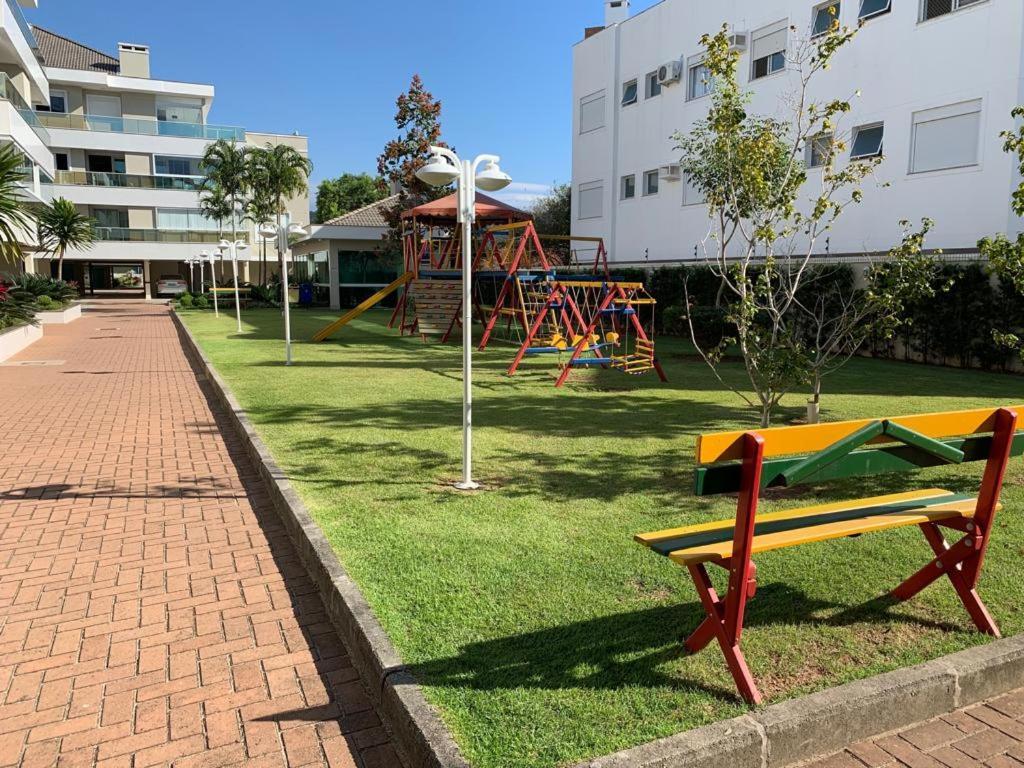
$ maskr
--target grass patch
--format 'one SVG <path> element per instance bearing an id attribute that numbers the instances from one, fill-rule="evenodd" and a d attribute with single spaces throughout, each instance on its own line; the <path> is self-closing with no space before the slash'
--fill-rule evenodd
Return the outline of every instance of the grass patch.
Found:
<path id="1" fill-rule="evenodd" d="M 679 642 L 704 616 L 685 571 L 631 542 L 635 533 L 733 515 L 731 499 L 696 499 L 691 495 L 694 441 L 700 432 L 749 427 L 758 420 L 674 339 L 658 341 L 670 383 L 608 371 L 582 371 L 561 391 L 553 389 L 554 360 L 530 360 L 514 379 L 503 375 L 513 352 L 498 346 L 476 356 L 475 466 L 488 492 L 464 495 L 448 488 L 461 469 L 461 352 L 457 346 L 426 345 L 384 330 L 385 314 L 372 312 L 328 344 L 297 343 L 294 368 L 284 368 L 279 311 L 245 312 L 246 333 L 236 336 L 233 317 L 190 313 L 183 318 L 226 380 L 365 594 L 382 623 L 475 766 L 559 767 L 744 712 L 720 654 L 713 648 L 688 658 Z M 890 607 L 879 597 L 931 557 L 918 530 L 905 530 L 769 553 L 758 558 L 759 592 L 748 608 L 744 652 L 766 697 L 778 700 L 926 660 L 980 643 L 952 589 L 942 582 L 908 604 Z M 858 358 L 828 381 L 824 406 L 828 420 L 1003 405 L 1021 400 L 1022 378 Z M 1021 462 L 1013 463 L 980 591 L 1007 635 L 1024 631 L 1024 534 Z M 975 492 L 983 463 L 769 496 L 763 510 L 933 485 L 960 492 Z M 333 317 L 330 313 L 294 311 L 294 338 L 305 340 Z M 793 395 L 781 422 L 801 418 L 804 398 Z"/>

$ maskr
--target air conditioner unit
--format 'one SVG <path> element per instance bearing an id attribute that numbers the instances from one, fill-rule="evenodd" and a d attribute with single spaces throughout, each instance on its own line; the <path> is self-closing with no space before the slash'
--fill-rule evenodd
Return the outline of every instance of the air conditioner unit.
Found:
<path id="1" fill-rule="evenodd" d="M 662 65 L 658 71 L 658 80 L 660 85 L 664 86 L 679 82 L 682 76 L 683 70 L 683 65 L 681 60 L 675 60 Z"/>
<path id="2" fill-rule="evenodd" d="M 747 50 L 748 44 L 748 34 L 744 33 L 737 33 L 729 36 L 728 40 L 730 49 L 742 52 Z"/>
<path id="3" fill-rule="evenodd" d="M 659 173 L 660 179 L 667 181 L 680 181 L 682 176 L 680 164 L 670 164 L 659 167 Z"/>

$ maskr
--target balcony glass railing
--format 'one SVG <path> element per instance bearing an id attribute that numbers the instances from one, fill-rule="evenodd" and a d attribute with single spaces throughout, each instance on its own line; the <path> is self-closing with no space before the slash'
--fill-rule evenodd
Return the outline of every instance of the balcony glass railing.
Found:
<path id="1" fill-rule="evenodd" d="M 57 171 L 55 180 L 55 184 L 68 185 L 139 189 L 175 190 L 182 191 L 199 191 L 204 177 L 192 176 L 166 176 L 77 171 Z"/>
<path id="2" fill-rule="evenodd" d="M 95 232 L 98 240 L 113 242 L 145 242 L 168 243 L 216 244 L 224 237 L 216 231 L 187 231 L 144 229 L 113 227 L 96 227 Z M 241 232 L 238 237 L 248 243 L 248 233 Z"/>
<path id="3" fill-rule="evenodd" d="M 191 138 L 213 141 L 220 139 L 245 141 L 245 132 L 244 128 L 167 121 L 145 118 L 133 118 L 53 113 L 38 113 L 38 117 L 44 126 L 53 129 L 78 130 L 139 135 Z"/>
<path id="4" fill-rule="evenodd" d="M 16 109 L 41 140 L 49 145 L 50 138 L 48 133 L 36 114 L 30 107 L 22 95 L 15 87 L 6 73 L 0 71 L 0 99 L 7 101 Z"/>

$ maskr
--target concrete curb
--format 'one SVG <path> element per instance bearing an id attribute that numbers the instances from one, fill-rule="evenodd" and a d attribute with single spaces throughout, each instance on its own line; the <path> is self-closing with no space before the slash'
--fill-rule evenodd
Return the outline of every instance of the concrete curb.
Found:
<path id="1" fill-rule="evenodd" d="M 328 615 L 344 642 L 354 665 L 368 685 L 370 695 L 394 738 L 399 752 L 410 768 L 470 768 L 435 709 L 428 703 L 384 631 L 359 588 L 346 572 L 317 523 L 312 519 L 302 501 L 257 434 L 247 416 L 177 314 L 170 312 L 188 357 L 209 381 L 217 403 L 224 411 L 269 490 L 273 503 L 307 571 L 318 588 Z"/>
<path id="2" fill-rule="evenodd" d="M 920 664 L 767 707 L 733 719 L 713 724 L 579 764 L 579 768 L 780 768 L 838 751 L 849 744 L 900 729 L 1024 687 L 1024 634 Z M 249 419 L 177 315 L 171 312 L 190 359 L 208 377 L 220 406 L 224 409 L 271 492 L 276 507 L 361 675 L 376 684 L 371 692 L 405 759 L 412 768 L 470 768 L 441 719 L 427 701 L 353 580 L 349 577 L 321 531 L 255 431 Z"/>

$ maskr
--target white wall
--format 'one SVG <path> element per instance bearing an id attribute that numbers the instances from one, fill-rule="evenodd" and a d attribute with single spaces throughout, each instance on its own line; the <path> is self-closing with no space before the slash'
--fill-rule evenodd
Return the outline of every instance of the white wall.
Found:
<path id="1" fill-rule="evenodd" d="M 972 248 L 983 235 L 1021 228 L 1009 209 L 1009 194 L 1016 181 L 1013 163 L 1002 151 L 999 132 L 1012 126 L 1010 110 L 1022 97 L 1021 65 L 1024 9 L 1020 0 L 993 0 L 920 24 L 916 0 L 894 0 L 892 12 L 868 21 L 850 46 L 839 54 L 832 70 L 820 76 L 812 95 L 819 99 L 849 97 L 862 90 L 842 128 L 885 121 L 885 158 L 877 173 L 877 183 L 867 183 L 864 203 L 849 210 L 829 238 L 830 253 L 853 253 L 888 250 L 899 238 L 899 220 L 930 217 L 937 221 L 930 247 Z M 690 259 L 709 226 L 704 206 L 683 206 L 683 183 L 663 181 L 657 197 L 642 196 L 642 173 L 679 159 L 670 136 L 705 116 L 709 99 L 686 102 L 686 77 L 651 100 L 644 100 L 643 78 L 662 63 L 700 53 L 699 38 L 727 22 L 745 33 L 784 19 L 806 36 L 816 3 L 811 0 L 667 0 L 574 46 L 573 194 L 584 183 L 604 179 L 604 216 L 581 221 L 574 209 L 573 233 L 606 237 L 614 261 Z M 983 100 L 978 166 L 920 174 L 909 174 L 913 112 L 975 99 Z M 753 82 L 752 111 L 784 118 L 791 113 L 779 98 L 797 87 L 793 74 L 781 74 Z M 579 99 L 602 88 L 607 91 L 605 128 L 579 136 Z M 620 108 L 621 84 L 635 77 L 640 81 L 640 103 Z M 637 174 L 637 198 L 619 202 L 619 178 Z M 856 26 L 859 1 L 842 0 L 841 22 Z M 750 71 L 749 53 L 742 57 L 739 74 L 746 81 Z M 809 184 L 820 178 L 820 171 L 811 171 Z"/>

